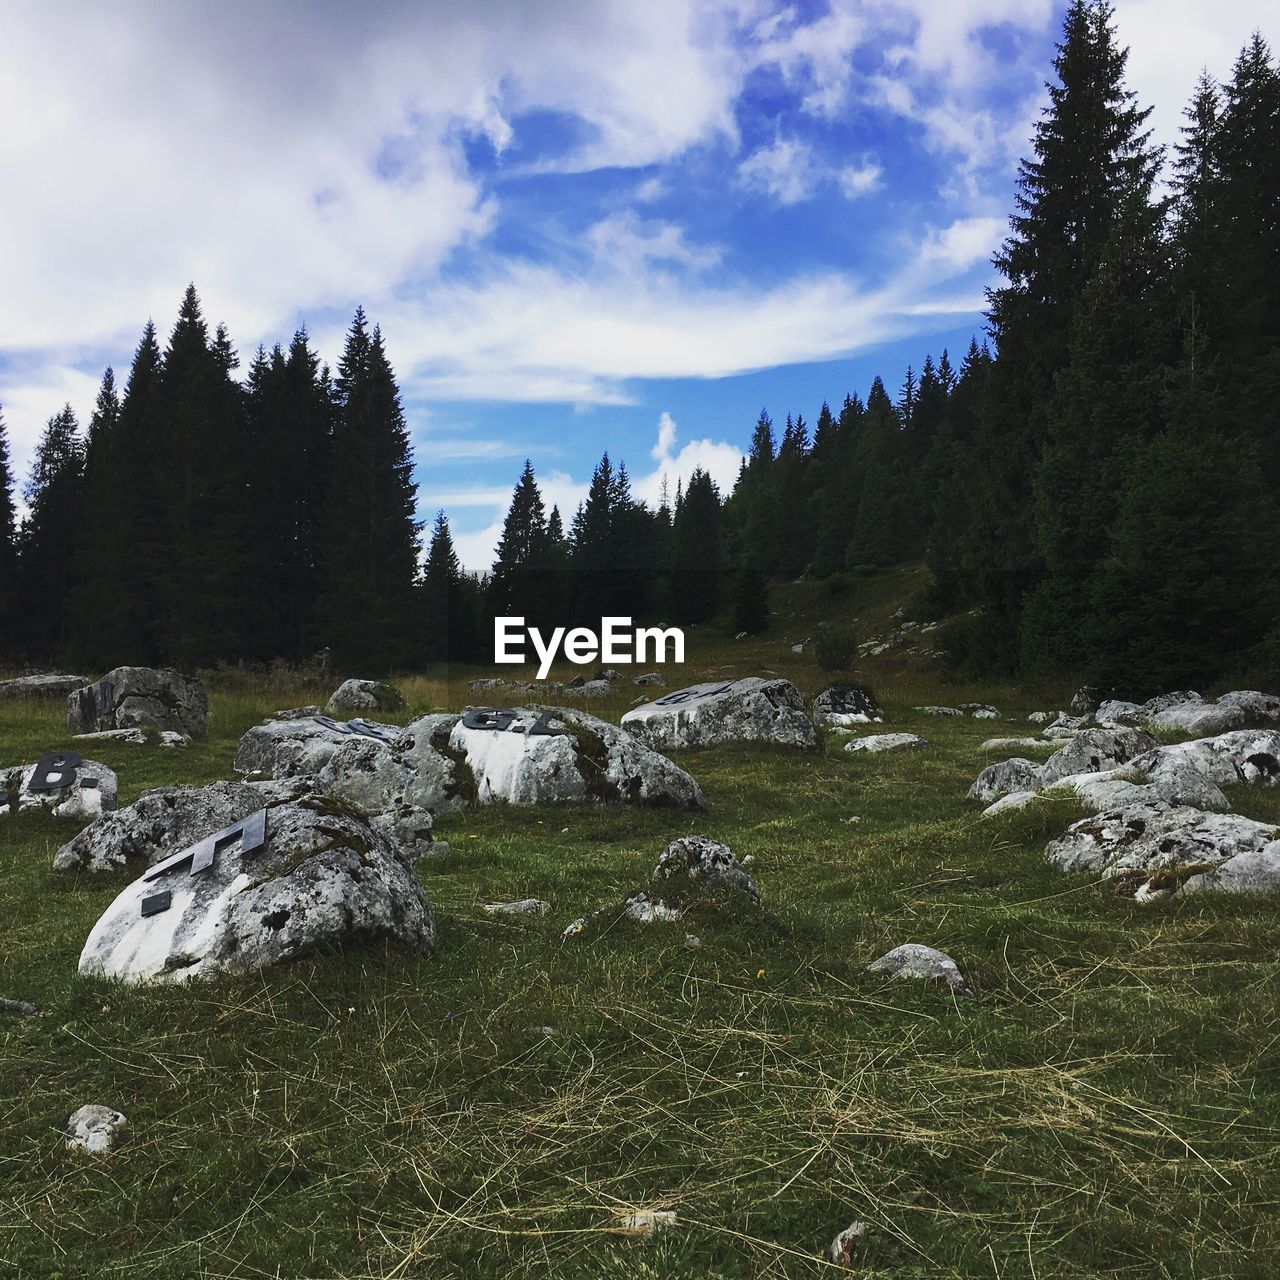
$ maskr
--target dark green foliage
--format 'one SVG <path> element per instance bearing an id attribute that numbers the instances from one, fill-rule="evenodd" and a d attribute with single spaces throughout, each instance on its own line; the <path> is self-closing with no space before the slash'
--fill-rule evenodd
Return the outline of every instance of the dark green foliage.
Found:
<path id="1" fill-rule="evenodd" d="M 698 468 L 690 478 L 687 488 L 678 499 L 673 519 L 671 585 L 673 622 L 697 623 L 706 621 L 714 616 L 719 606 L 723 568 L 722 535 L 723 514 L 719 492 L 709 474 Z"/>
<path id="2" fill-rule="evenodd" d="M 13 497 L 13 480 L 10 463 L 7 434 L 2 413 L 0 413 L 0 658 L 14 658 L 19 647 L 16 610 L 15 585 L 17 558 L 15 512 Z"/>
<path id="3" fill-rule="evenodd" d="M 68 404 L 59 414 L 49 420 L 33 458 L 30 476 L 22 492 L 28 509 L 18 539 L 17 596 L 20 603 L 21 650 L 27 654 L 39 653 L 41 644 L 50 642 L 55 652 L 62 652 L 67 640 L 68 602 L 83 551 L 80 540 L 80 510 L 84 455 L 76 415 Z"/>
<path id="4" fill-rule="evenodd" d="M 818 629 L 813 642 L 815 658 L 820 668 L 825 671 L 840 671 L 847 670 L 857 653 L 858 643 L 856 636 L 850 628 L 837 626 L 823 626 Z"/>
<path id="5" fill-rule="evenodd" d="M 332 471 L 321 547 L 325 550 L 324 585 L 315 634 L 332 650 L 340 667 L 382 671 L 410 665 L 419 655 L 421 640 L 420 596 L 417 590 L 419 541 L 411 444 L 395 378 L 378 327 L 370 333 L 363 311 L 358 309 L 349 329 L 334 388 L 337 409 L 332 444 Z"/>
<path id="6" fill-rule="evenodd" d="M 759 566 L 748 559 L 739 568 L 735 585 L 733 605 L 733 633 L 757 634 L 767 629 L 770 616 L 768 581 Z"/>
<path id="7" fill-rule="evenodd" d="M 531 463 L 527 459 L 517 484 L 496 551 L 490 595 L 494 616 L 523 617 L 529 626 L 540 626 L 548 620 L 546 589 L 552 562 L 552 543 L 543 501 Z"/>
<path id="8" fill-rule="evenodd" d="M 480 612 L 479 584 L 463 570 L 455 550 L 445 512 L 439 511 L 434 523 L 422 580 L 424 630 L 423 653 L 428 661 L 475 661 L 481 657 Z"/>

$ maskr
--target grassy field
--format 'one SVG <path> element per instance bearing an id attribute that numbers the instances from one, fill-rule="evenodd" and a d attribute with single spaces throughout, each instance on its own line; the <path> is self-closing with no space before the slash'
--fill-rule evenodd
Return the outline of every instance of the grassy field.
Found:
<path id="1" fill-rule="evenodd" d="M 1087 878 L 1063 878 L 1042 862 L 1043 845 L 1077 814 L 1068 803 L 984 822 L 964 799 L 989 735 L 1024 732 L 1027 711 L 1060 703 L 1065 690 L 951 686 L 889 654 L 861 672 L 881 695 L 891 728 L 923 733 L 930 753 L 860 758 L 831 738 L 817 754 L 728 747 L 678 756 L 704 787 L 711 807 L 703 816 L 583 806 L 522 810 L 494 807 L 441 820 L 451 856 L 418 867 L 442 925 L 438 954 L 418 961 L 393 952 L 322 956 L 254 979 L 147 992 L 79 978 L 75 962 L 88 931 L 125 878 L 55 876 L 50 860 L 72 831 L 40 815 L 0 819 L 0 995 L 35 1001 L 42 1017 L 0 1014 L 0 1277 L 725 1277 L 839 1275 L 822 1256 L 833 1234 L 855 1218 L 869 1223 L 855 1264 L 860 1277 L 1185 1277 L 1271 1280 L 1280 1270 L 1280 1032 L 1276 902 L 1208 897 L 1138 906 Z M 750 855 L 766 906 L 750 919 L 708 906 L 681 924 L 648 928 L 623 924 L 561 946 L 567 922 L 638 887 L 671 837 L 699 831 Z M 789 652 L 820 613 L 856 616 L 862 635 L 881 627 L 912 581 L 887 575 L 832 603 L 807 586 L 787 593 L 774 630 L 747 643 L 696 630 L 682 678 L 778 671 L 812 694 L 826 682 L 809 657 Z M 123 804 L 151 785 L 229 777 L 237 737 L 271 710 L 324 699 L 329 689 L 223 675 L 214 685 L 210 740 L 180 752 L 124 745 L 94 751 L 120 773 Z M 908 940 L 951 952 L 979 989 L 975 1003 L 914 983 L 886 983 L 864 972 L 872 958 Z M 69 744 L 60 708 L 0 703 L 0 765 Z M 88 1101 L 125 1111 L 133 1140 L 106 1160 L 71 1157 L 60 1139 L 66 1116 Z M 465 674 L 403 681 L 413 714 L 466 704 Z M 951 721 L 915 715 L 913 703 L 993 700 L 1005 721 Z M 494 920 L 480 902 L 525 896 L 553 902 L 546 919 Z M 624 1216 L 635 1208 L 676 1210 L 676 1226 L 646 1238 L 626 1234 Z M 1280 792 L 1233 795 L 1240 812 L 1280 820 Z M 616 720 L 636 690 L 601 710 Z"/>

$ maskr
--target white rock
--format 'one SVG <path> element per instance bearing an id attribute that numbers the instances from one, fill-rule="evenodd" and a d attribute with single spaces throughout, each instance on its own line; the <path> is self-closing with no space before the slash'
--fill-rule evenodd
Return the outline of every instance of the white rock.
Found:
<path id="1" fill-rule="evenodd" d="M 881 974 L 897 979 L 919 979 L 943 982 L 958 994 L 973 999 L 974 993 L 963 977 L 955 961 L 944 952 L 922 944 L 910 943 L 898 946 L 868 965 L 869 972 Z"/>
<path id="2" fill-rule="evenodd" d="M 786 680 L 751 677 L 739 680 L 691 686 L 626 712 L 621 721 L 623 729 L 656 750 L 707 746 L 733 742 L 761 742 L 796 747 L 814 747 L 818 737 L 796 685 Z"/>
<path id="3" fill-rule="evenodd" d="M 759 890 L 753 878 L 746 872 L 729 847 L 702 836 L 693 835 L 679 838 L 671 843 L 660 857 L 651 877 L 654 882 L 675 882 L 682 881 L 745 893 L 754 900 L 759 898 Z"/>
<path id="4" fill-rule="evenodd" d="M 238 744 L 234 762 L 235 771 L 243 774 L 270 779 L 280 779 L 309 774 L 318 774 L 339 748 L 355 739 L 369 740 L 328 716 L 307 716 L 292 720 L 270 720 L 247 731 Z M 396 726 L 364 721 L 390 740 L 402 731 Z"/>
<path id="5" fill-rule="evenodd" d="M 1043 793 L 1032 790 L 1024 790 L 1008 793 L 984 809 L 982 816 L 987 817 L 995 816 L 1003 813 L 1022 810 L 1034 801 L 1040 798 Z"/>
<path id="6" fill-rule="evenodd" d="M 1230 691 L 1217 699 L 1217 706 L 1222 707 L 1238 707 L 1243 710 L 1252 722 L 1257 724 L 1280 723 L 1280 696 L 1273 695 L 1251 690 Z"/>
<path id="7" fill-rule="evenodd" d="M 79 1151 L 97 1155 L 108 1154 L 128 1136 L 128 1123 L 123 1113 L 108 1107 L 97 1104 L 87 1104 L 76 1110 L 68 1119 L 65 1129 L 65 1145 L 68 1150 Z"/>
<path id="8" fill-rule="evenodd" d="M 967 799 L 988 804 L 1012 793 L 1039 790 L 1041 786 L 1041 766 L 1034 761 L 1019 756 L 985 767 L 967 792 Z"/>
<path id="9" fill-rule="evenodd" d="M 854 1221 L 835 1236 L 828 1249 L 828 1255 L 831 1262 L 843 1268 L 851 1268 L 854 1264 L 854 1253 L 856 1246 L 868 1229 L 868 1224 L 862 1221 Z"/>
<path id="10" fill-rule="evenodd" d="M 1031 723 L 1044 724 L 1054 718 L 1051 712 L 1043 711 L 1034 711 L 1027 716 L 1027 720 Z"/>
<path id="11" fill-rule="evenodd" d="M 647 925 L 675 922 L 682 919 L 684 912 L 679 908 L 671 905 L 660 899 L 651 899 L 647 893 L 642 891 L 630 896 L 627 901 L 623 913 L 626 918 L 636 923 Z"/>
<path id="12" fill-rule="evenodd" d="M 1189 733 L 1198 737 L 1215 736 L 1244 726 L 1248 718 L 1243 707 L 1232 705 L 1222 706 L 1209 703 L 1186 701 L 1167 708 L 1150 717 L 1148 723 L 1151 728 Z"/>
<path id="13" fill-rule="evenodd" d="M 488 902 L 481 904 L 481 908 L 486 914 L 495 915 L 531 915 L 542 916 L 547 914 L 551 908 L 551 904 L 547 901 L 534 898 L 506 902 Z"/>
<path id="14" fill-rule="evenodd" d="M 840 683 L 828 687 L 818 694 L 813 703 L 813 719 L 816 724 L 827 729 L 843 729 L 867 723 L 882 723 L 884 718 L 883 710 L 869 691 L 857 685 L 846 683 Z"/>
<path id="15" fill-rule="evenodd" d="M 918 713 L 935 716 L 942 716 L 959 717 L 965 714 L 958 708 L 943 706 L 924 705 L 912 708 Z"/>
<path id="16" fill-rule="evenodd" d="M 891 733 L 887 734 L 870 735 L 855 739 L 845 744 L 844 750 L 851 752 L 883 753 L 925 749 L 930 745 L 927 740 L 917 735 L 908 733 Z"/>
<path id="17" fill-rule="evenodd" d="M 83 676 L 46 673 L 42 673 L 0 681 L 0 701 L 22 699 L 49 698 L 65 698 L 89 684 L 89 679 Z"/>
<path id="18" fill-rule="evenodd" d="M 89 822 L 116 808 L 118 789 L 117 775 L 108 767 L 95 761 L 80 758 L 73 753 L 46 753 L 48 767 L 42 771 L 42 762 L 0 770 L 0 816 L 12 812 L 16 801 L 18 811 L 45 808 L 57 819 L 79 822 Z M 53 784 L 53 789 L 32 790 L 32 784 L 38 782 L 41 772 L 45 783 Z"/>
<path id="19" fill-rule="evenodd" d="M 1001 750 L 1021 748 L 1035 748 L 1039 749 L 1062 744 L 1036 737 L 995 737 L 984 741 L 981 745 L 981 750 Z"/>
<path id="20" fill-rule="evenodd" d="M 394 943 L 416 954 L 431 951 L 436 940 L 435 920 L 419 880 L 388 839 L 349 809 L 321 796 L 269 807 L 262 815 L 264 839 L 257 847 L 251 835 L 218 849 L 210 865 L 196 874 L 190 861 L 165 871 L 160 863 L 124 889 L 92 928 L 80 957 L 79 971 L 139 983 L 172 983 L 195 977 L 256 972 L 324 947 Z"/>

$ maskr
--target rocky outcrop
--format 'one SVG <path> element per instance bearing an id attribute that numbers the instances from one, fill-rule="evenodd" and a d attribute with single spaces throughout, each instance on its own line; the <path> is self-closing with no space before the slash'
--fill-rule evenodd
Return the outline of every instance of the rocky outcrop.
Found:
<path id="1" fill-rule="evenodd" d="M 436 714 L 413 722 L 390 743 L 354 739 L 338 749 L 319 773 L 323 786 L 369 813 L 376 813 L 404 803 L 436 813 L 472 804 L 499 801 L 522 805 L 588 800 L 699 809 L 706 804 L 699 786 L 685 771 L 613 725 L 576 708 L 529 708 L 506 709 L 474 708 L 463 714 Z"/>
<path id="2" fill-rule="evenodd" d="M 819 727 L 830 730 L 844 729 L 867 723 L 883 723 L 884 713 L 871 691 L 854 684 L 841 683 L 829 686 L 816 696 L 813 705 L 813 720 Z"/>
<path id="3" fill-rule="evenodd" d="M 70 752 L 46 752 L 38 762 L 0 770 L 0 815 L 44 807 L 56 818 L 68 821 L 88 822 L 116 808 L 118 785 L 117 775 L 108 767 Z"/>
<path id="4" fill-rule="evenodd" d="M 1109 810 L 1071 825 L 1065 835 L 1049 844 L 1045 856 L 1059 871 L 1090 871 L 1115 882 L 1117 890 L 1142 900 L 1201 891 L 1256 892 L 1280 889 L 1280 828 L 1231 814 L 1220 814 L 1154 801 Z"/>
<path id="5" fill-rule="evenodd" d="M 885 734 L 870 735 L 847 742 L 844 747 L 844 751 L 856 753 L 864 752 L 872 754 L 921 750 L 929 747 L 929 742 L 920 736 L 908 733 L 891 733 Z"/>
<path id="6" fill-rule="evenodd" d="M 0 681 L 0 701 L 23 699 L 50 699 L 65 698 L 90 684 L 90 680 L 83 676 L 45 673 L 26 676 Z"/>
<path id="7" fill-rule="evenodd" d="M 989 766 L 981 772 L 969 790 L 968 798 L 987 804 L 1013 793 L 1041 791 L 1081 775 L 1096 776 L 1116 769 L 1154 746 L 1156 739 L 1141 731 L 1132 729 L 1110 730 L 1096 729 L 1079 732 L 1056 751 L 1041 765 L 1020 756 Z"/>
<path id="8" fill-rule="evenodd" d="M 372 711 L 394 712 L 404 709 L 405 701 L 400 690 L 388 684 L 365 679 L 348 679 L 336 690 L 327 703 L 326 710 L 331 714 Z"/>
<path id="9" fill-rule="evenodd" d="M 361 720 L 343 723 L 326 716 L 307 716 L 303 718 L 286 720 L 271 719 L 249 730 L 239 741 L 234 761 L 235 770 L 250 777 L 276 779 L 318 773 L 339 747 L 353 739 L 374 738 L 390 741 L 402 731 L 396 726 Z"/>
<path id="10" fill-rule="evenodd" d="M 248 974 L 287 962 L 319 949 L 392 943 L 419 954 L 431 951 L 436 939 L 435 919 L 419 880 L 385 837 L 352 809 L 327 797 L 313 795 L 255 811 L 234 831 L 219 832 L 157 864 L 123 890 L 93 927 L 80 957 L 79 971 L 139 983 L 169 983 L 219 974 Z"/>
<path id="11" fill-rule="evenodd" d="M 675 692 L 627 712 L 622 719 L 622 729 L 656 750 L 711 746 L 733 742 L 761 742 L 792 747 L 811 748 L 817 744 L 817 734 L 800 693 L 790 681 L 750 677 L 745 679 L 696 685 Z"/>
<path id="12" fill-rule="evenodd" d="M 203 685 L 173 670 L 123 666 L 116 668 L 94 684 L 88 685 L 67 697 L 67 726 L 74 734 L 121 728 L 152 728 L 184 734 L 193 739 L 203 739 L 208 737 L 208 699 Z"/>

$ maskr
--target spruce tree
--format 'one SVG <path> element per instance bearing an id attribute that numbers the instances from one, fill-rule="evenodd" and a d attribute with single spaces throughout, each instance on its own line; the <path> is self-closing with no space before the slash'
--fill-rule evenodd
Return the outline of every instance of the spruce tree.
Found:
<path id="1" fill-rule="evenodd" d="M 416 519 L 412 451 L 397 384 L 378 328 L 370 333 L 363 309 L 357 309 L 347 335 L 335 386 L 336 412 L 332 443 L 332 467 L 322 543 L 325 550 L 324 585 L 315 629 L 343 669 L 391 670 L 411 664 L 422 648 L 418 582 L 419 528 Z"/>
<path id="2" fill-rule="evenodd" d="M 0 659 L 15 657 L 19 648 L 15 592 L 15 580 L 17 560 L 14 494 L 7 433 L 2 412 L 0 410 Z"/>
<path id="3" fill-rule="evenodd" d="M 41 661 L 61 661 L 67 649 L 70 592 L 86 549 L 81 540 L 80 507 L 83 466 L 83 446 L 76 417 L 69 403 L 59 414 L 49 420 L 33 458 L 30 475 L 23 492 L 27 510 L 18 541 L 18 597 L 21 603 L 22 650 L 28 657 Z"/>
<path id="4" fill-rule="evenodd" d="M 528 625 L 540 625 L 544 622 L 547 603 L 544 593 L 544 577 L 548 559 L 548 531 L 544 504 L 531 462 L 526 459 L 521 475 L 516 485 L 496 551 L 490 590 L 493 611 L 497 616 L 524 617 Z"/>
<path id="5" fill-rule="evenodd" d="M 475 657 L 478 641 L 475 599 L 455 550 L 446 514 L 439 510 L 433 527 L 423 574 L 422 587 L 424 599 L 425 639 L 422 653 L 428 661 L 465 661 Z"/>
<path id="6" fill-rule="evenodd" d="M 673 519 L 671 585 L 673 621 L 692 624 L 705 622 L 716 614 L 722 597 L 724 565 L 722 547 L 722 508 L 718 489 L 708 473 L 699 468 L 693 472 L 677 506 Z"/>
<path id="7" fill-rule="evenodd" d="M 747 559 L 739 568 L 734 588 L 733 611 L 733 629 L 735 634 L 744 633 L 754 635 L 766 630 L 770 615 L 768 582 L 758 566 Z"/>

